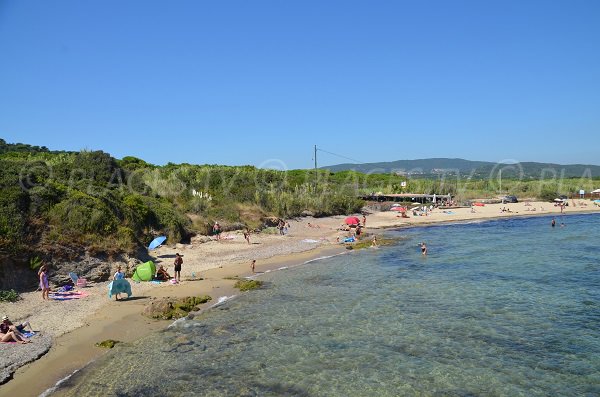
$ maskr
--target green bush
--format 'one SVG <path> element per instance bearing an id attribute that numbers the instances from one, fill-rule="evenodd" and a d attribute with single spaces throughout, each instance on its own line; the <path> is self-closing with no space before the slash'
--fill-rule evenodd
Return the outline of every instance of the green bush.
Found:
<path id="1" fill-rule="evenodd" d="M 99 199 L 91 196 L 79 191 L 70 191 L 66 200 L 62 201 L 51 209 L 49 213 L 50 219 L 57 228 L 66 232 L 73 233 L 90 233 L 102 235 L 107 235 L 117 230 L 118 220 L 106 204 Z"/>
<path id="2" fill-rule="evenodd" d="M 20 299 L 19 295 L 15 290 L 11 289 L 12 290 L 0 290 L 0 301 L 9 302 L 15 302 Z"/>

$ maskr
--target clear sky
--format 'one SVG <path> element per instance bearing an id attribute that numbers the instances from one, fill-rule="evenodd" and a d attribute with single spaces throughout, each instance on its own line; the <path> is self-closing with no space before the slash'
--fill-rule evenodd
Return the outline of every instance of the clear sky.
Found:
<path id="1" fill-rule="evenodd" d="M 394 1 L 265 1 L 37 0 L 0 0 L 0 137 L 7 141 L 46 146 L 53 150 L 103 150 L 118 158 L 131 155 L 155 164 L 177 163 L 278 165 L 293 168 L 311 168 L 313 145 L 366 163 L 432 157 L 458 157 L 473 160 L 497 161 L 506 160 L 600 164 L 600 0 Z M 318 165 L 336 164 L 348 161 L 321 151 Z"/>

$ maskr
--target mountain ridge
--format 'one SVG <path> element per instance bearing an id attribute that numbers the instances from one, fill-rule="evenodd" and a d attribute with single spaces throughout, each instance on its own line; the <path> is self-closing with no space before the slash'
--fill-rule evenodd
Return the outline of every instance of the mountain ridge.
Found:
<path id="1" fill-rule="evenodd" d="M 402 175 L 421 177 L 429 177 L 444 174 L 458 174 L 466 177 L 481 178 L 490 177 L 502 173 L 503 177 L 518 177 L 529 178 L 552 177 L 600 177 L 600 166 L 588 164 L 564 164 L 533 162 L 499 163 L 469 160 L 458 158 L 425 158 L 427 159 L 399 160 L 387 162 L 363 163 L 359 164 L 353 163 L 344 163 L 335 165 L 320 167 L 322 169 L 326 169 L 332 172 L 336 172 L 352 170 L 363 173 L 396 173 Z"/>

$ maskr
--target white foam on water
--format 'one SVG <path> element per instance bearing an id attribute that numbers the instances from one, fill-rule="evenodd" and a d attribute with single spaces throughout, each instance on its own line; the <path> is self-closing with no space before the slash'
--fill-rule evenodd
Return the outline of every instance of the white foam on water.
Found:
<path id="1" fill-rule="evenodd" d="M 218 306 L 236 297 L 238 295 L 233 295 L 231 296 L 223 296 L 219 297 L 217 301 L 214 305 L 210 306 L 210 308 L 213 308 Z"/>
<path id="2" fill-rule="evenodd" d="M 68 380 L 74 375 L 82 369 L 76 369 L 76 370 L 72 372 L 72 373 L 61 379 L 53 386 L 46 390 L 41 394 L 40 393 L 39 397 L 47 397 L 57 391 L 61 384 Z M 86 364 L 87 365 L 90 363 Z"/>

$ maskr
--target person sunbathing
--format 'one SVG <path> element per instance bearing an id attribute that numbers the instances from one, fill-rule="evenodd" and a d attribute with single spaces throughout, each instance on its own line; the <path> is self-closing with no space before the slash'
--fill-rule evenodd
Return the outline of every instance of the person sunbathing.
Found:
<path id="1" fill-rule="evenodd" d="M 0 333 L 0 341 L 3 342 L 15 342 L 23 344 L 31 342 L 28 339 L 23 337 L 17 336 L 14 331 L 9 331 L 6 333 Z"/>
<path id="2" fill-rule="evenodd" d="M 171 277 L 161 264 L 159 268 L 157 271 L 155 279 L 158 280 L 166 281 L 170 279 L 171 279 Z"/>
<path id="3" fill-rule="evenodd" d="M 13 334 L 16 338 L 20 340 L 24 340 L 28 341 L 27 337 L 22 333 L 25 332 L 25 327 L 29 327 L 31 333 L 33 331 L 29 322 L 25 322 L 15 325 L 9 320 L 8 316 L 4 315 L 0 324 L 0 334 L 6 335 L 9 334 Z"/>

